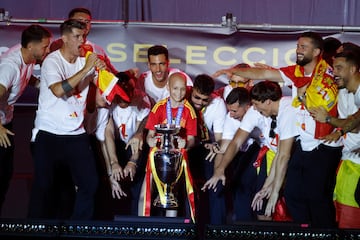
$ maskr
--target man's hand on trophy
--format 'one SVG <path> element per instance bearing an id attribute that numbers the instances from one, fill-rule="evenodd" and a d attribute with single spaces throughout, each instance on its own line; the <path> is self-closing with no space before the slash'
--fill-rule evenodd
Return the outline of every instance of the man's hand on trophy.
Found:
<path id="1" fill-rule="evenodd" d="M 185 148 L 186 144 L 186 140 L 178 136 L 174 136 L 174 138 L 177 144 L 176 144 L 178 149 L 180 149 Z"/>
<path id="2" fill-rule="evenodd" d="M 118 181 L 115 180 L 112 175 L 109 178 L 110 183 L 112 192 L 112 197 L 114 198 L 121 199 L 121 197 L 127 197 L 127 195 L 122 189 Z"/>
<path id="3" fill-rule="evenodd" d="M 201 189 L 202 191 L 206 191 L 208 189 L 213 189 L 215 193 L 217 190 L 217 185 L 219 180 L 221 180 L 223 185 L 225 186 L 225 180 L 226 178 L 223 170 L 217 168 L 214 173 L 212 177 L 207 181 Z"/>
<path id="4" fill-rule="evenodd" d="M 120 166 L 118 162 L 112 162 L 111 165 L 112 173 L 112 177 L 117 181 L 119 181 L 124 178 L 124 175 L 122 167 Z"/>
<path id="5" fill-rule="evenodd" d="M 163 137 L 161 136 L 156 136 L 152 137 L 148 139 L 148 143 L 149 147 L 159 147 L 161 148 L 163 140 Z"/>

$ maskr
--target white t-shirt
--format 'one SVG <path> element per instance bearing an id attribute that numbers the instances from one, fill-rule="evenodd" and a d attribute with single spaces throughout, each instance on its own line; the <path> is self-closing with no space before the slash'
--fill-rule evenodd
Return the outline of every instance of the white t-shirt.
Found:
<path id="1" fill-rule="evenodd" d="M 353 114 L 358 111 L 359 108 L 355 105 L 354 98 L 354 94 L 348 92 L 347 89 L 341 89 L 338 94 L 338 106 L 339 118 L 347 118 L 348 116 Z M 342 152 L 342 159 L 346 160 L 350 160 L 358 164 L 360 164 L 360 157 L 356 154 L 351 151 L 360 147 L 360 133 L 353 133 L 349 132 L 348 134 L 347 132 L 345 137 L 343 137 L 343 142 L 344 146 Z"/>
<path id="2" fill-rule="evenodd" d="M 168 97 L 169 97 L 169 92 L 166 86 L 162 88 L 157 87 L 154 83 L 152 77 L 152 73 L 150 70 L 143 73 L 142 72 L 142 76 L 139 77 L 139 81 L 143 80 L 145 82 L 137 84 L 142 85 L 144 86 L 140 86 L 140 90 L 144 91 L 150 98 L 153 102 L 153 103 L 157 103 L 159 101 Z M 191 79 L 188 75 L 183 72 L 186 76 L 187 80 L 187 86 L 193 86 L 193 83 Z M 169 76 L 172 74 L 178 72 L 182 72 L 178 69 L 172 68 L 169 68 Z"/>
<path id="3" fill-rule="evenodd" d="M 34 140 L 38 129 L 60 135 L 77 135 L 86 132 L 83 125 L 86 103 L 86 99 L 89 87 L 89 81 L 94 81 L 95 75 L 94 71 L 90 71 L 88 75 L 78 84 L 76 88 L 77 92 L 68 97 L 64 96 L 60 98 L 56 97 L 49 88 L 53 84 L 68 79 L 82 69 L 85 64 L 85 58 L 78 57 L 74 63 L 70 63 L 64 59 L 59 50 L 57 50 L 48 55 L 45 59 L 42 65 L 39 100 L 38 101 L 38 109 L 36 113 L 35 124 L 33 132 L 33 138 Z"/>
<path id="4" fill-rule="evenodd" d="M 316 122 L 307 110 L 307 109 L 300 106 L 296 109 L 296 125 L 298 128 L 299 134 L 299 138 L 301 141 L 301 146 L 303 151 L 311 151 L 321 144 L 323 144 L 336 147 L 341 146 L 341 141 L 329 143 L 326 143 L 322 140 L 315 139 L 315 130 Z M 288 78 L 280 69 L 279 71 L 286 86 L 291 86 L 292 90 L 292 98 L 297 97 L 297 89 L 290 78 Z"/>
<path id="5" fill-rule="evenodd" d="M 222 139 L 228 140 L 232 140 L 234 138 L 236 131 L 240 128 L 241 124 L 241 121 L 230 117 L 230 113 L 227 113 L 226 115 L 223 132 L 222 137 Z M 260 137 L 262 137 L 261 131 L 257 128 L 255 128 L 250 134 L 248 140 L 241 146 L 240 151 L 244 152 L 248 151 L 247 150 L 254 141 L 257 141 L 261 146 L 261 141 Z"/>
<path id="6" fill-rule="evenodd" d="M 354 102 L 358 109 L 359 107 L 360 109 L 360 85 L 359 85 L 354 95 Z"/>
<path id="7" fill-rule="evenodd" d="M 282 97 L 280 100 L 278 114 L 276 118 L 276 127 L 274 128 L 275 136 L 273 139 L 269 135 L 272 120 L 271 117 L 266 117 L 262 115 L 252 107 L 247 111 L 241 122 L 240 128 L 250 133 L 256 126 L 260 129 L 263 134 L 263 142 L 267 147 L 277 153 L 277 148 L 279 140 L 285 140 L 298 135 L 299 134 L 297 128 L 295 124 L 296 114 L 296 110 L 291 106 L 292 99 L 288 97 Z"/>
<path id="8" fill-rule="evenodd" d="M 226 115 L 224 125 L 222 137 L 222 139 L 230 140 L 233 139 L 234 136 L 237 130 L 239 129 L 241 125 L 241 121 L 238 120 L 231 117 L 229 111 Z"/>
<path id="9" fill-rule="evenodd" d="M 233 89 L 234 88 L 230 85 L 227 85 L 224 87 L 223 98 L 225 101 L 226 99 L 229 94 Z"/>
<path id="10" fill-rule="evenodd" d="M 205 123 L 209 131 L 210 137 L 213 142 L 214 140 L 214 133 L 222 133 L 223 131 L 225 119 L 227 113 L 227 109 L 224 101 L 221 97 L 212 95 L 214 96 L 211 97 L 213 97 L 210 103 L 205 109 L 203 113 Z"/>
<path id="11" fill-rule="evenodd" d="M 25 64 L 21 52 L 21 46 L 22 45 L 18 44 L 9 49 L 9 50 L 0 56 L 0 84 L 6 88 L 6 92 L 0 99 L 0 121 L 2 125 L 9 123 L 13 118 L 13 106 L 25 89 L 32 75 L 35 64 Z"/>
<path id="12" fill-rule="evenodd" d="M 142 98 L 143 103 L 134 105 L 131 105 L 126 108 L 122 108 L 117 105 L 111 105 L 110 111 L 107 109 L 98 113 L 103 116 L 98 116 L 98 120 L 106 124 L 98 124 L 98 129 L 97 127 L 96 134 L 97 138 L 101 141 L 105 141 L 105 130 L 107 123 L 109 115 L 110 113 L 110 116 L 114 122 L 114 126 L 117 131 L 119 131 L 119 135 L 121 139 L 126 143 L 130 140 L 137 130 L 137 122 L 139 122 L 149 115 L 150 111 L 150 102 L 147 96 L 134 95 L 134 99 L 138 96 Z M 139 102 L 133 99 L 134 102 L 139 103 Z"/>

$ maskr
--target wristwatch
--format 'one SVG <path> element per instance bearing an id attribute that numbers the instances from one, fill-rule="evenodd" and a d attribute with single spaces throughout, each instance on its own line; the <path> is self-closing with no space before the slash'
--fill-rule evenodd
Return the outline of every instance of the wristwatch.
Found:
<path id="1" fill-rule="evenodd" d="M 329 116 L 326 116 L 325 121 L 326 123 L 330 123 L 331 119 L 331 116 L 327 115 Z"/>

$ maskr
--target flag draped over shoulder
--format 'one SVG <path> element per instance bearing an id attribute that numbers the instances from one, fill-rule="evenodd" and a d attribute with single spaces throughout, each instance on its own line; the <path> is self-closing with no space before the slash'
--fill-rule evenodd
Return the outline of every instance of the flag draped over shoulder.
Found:
<path id="1" fill-rule="evenodd" d="M 124 101 L 129 102 L 130 102 L 130 98 L 129 97 L 126 93 L 121 87 L 117 85 L 118 78 L 112 73 L 105 69 L 99 69 L 98 72 L 97 88 L 99 89 L 101 94 L 107 102 L 108 103 L 110 104 L 113 100 L 116 95 L 120 96 Z M 84 45 L 83 47 L 85 58 L 87 58 L 93 51 L 92 47 L 89 45 Z"/>
<path id="2" fill-rule="evenodd" d="M 321 59 L 316 66 L 314 71 L 311 77 L 304 76 L 304 70 L 302 66 L 296 65 L 284 68 L 281 69 L 287 77 L 289 77 L 297 88 L 300 88 L 309 85 L 306 89 L 306 96 L 305 107 L 308 109 L 318 107 L 322 107 L 326 109 L 331 116 L 337 117 L 337 97 L 338 89 L 336 84 L 333 78 L 332 68 L 327 64 L 325 60 Z M 333 126 L 327 123 L 321 123 L 316 120 L 315 137 L 317 139 L 326 135 L 333 131 Z M 295 98 L 292 105 L 295 107 L 298 107 L 303 104 L 296 98 Z"/>

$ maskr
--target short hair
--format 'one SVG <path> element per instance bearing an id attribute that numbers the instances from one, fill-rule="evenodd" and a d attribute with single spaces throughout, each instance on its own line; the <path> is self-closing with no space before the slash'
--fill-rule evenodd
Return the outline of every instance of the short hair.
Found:
<path id="1" fill-rule="evenodd" d="M 278 83 L 266 80 L 264 81 L 259 82 L 252 87 L 250 91 L 250 96 L 252 100 L 261 101 L 259 102 L 264 102 L 267 100 L 278 101 L 282 96 L 282 92 L 281 88 Z"/>
<path id="2" fill-rule="evenodd" d="M 201 94 L 210 96 L 209 95 L 214 92 L 215 87 L 215 83 L 214 79 L 210 76 L 206 74 L 200 74 L 195 77 L 193 84 L 193 88 L 194 88 Z"/>
<path id="3" fill-rule="evenodd" d="M 250 68 L 251 66 L 249 64 L 245 63 L 240 63 L 236 65 L 232 68 Z"/>
<path id="4" fill-rule="evenodd" d="M 165 47 L 161 45 L 155 45 L 149 48 L 148 49 L 148 60 L 150 60 L 150 56 L 152 55 L 154 56 L 162 54 L 166 55 L 165 56 L 167 61 L 169 58 L 168 49 Z"/>
<path id="5" fill-rule="evenodd" d="M 90 10 L 89 10 L 85 8 L 79 7 L 80 8 L 75 8 L 70 11 L 68 15 L 68 17 L 69 19 L 73 17 L 76 13 L 84 13 L 90 16 L 91 19 L 92 16 Z"/>
<path id="6" fill-rule="evenodd" d="M 360 46 L 351 42 L 345 42 L 340 45 L 343 47 L 343 51 L 350 51 L 355 53 L 356 54 L 360 55 Z"/>
<path id="7" fill-rule="evenodd" d="M 86 24 L 77 20 L 73 19 L 69 19 L 65 21 L 60 25 L 60 33 L 62 34 L 67 33 L 71 33 L 73 28 L 82 29 L 86 29 Z"/>
<path id="8" fill-rule="evenodd" d="M 338 53 L 335 55 L 335 59 L 340 57 L 345 58 L 345 61 L 350 64 L 355 66 L 357 70 L 358 71 L 359 71 L 360 65 L 360 57 L 356 52 L 350 51 L 345 51 Z"/>
<path id="9" fill-rule="evenodd" d="M 342 45 L 340 40 L 336 39 L 338 38 L 330 37 L 326 37 L 323 42 L 324 44 L 324 48 L 322 57 L 328 64 L 332 65 L 333 63 L 332 59 L 334 55 L 335 55 L 338 48 Z"/>
<path id="10" fill-rule="evenodd" d="M 320 34 L 317 34 L 319 33 L 308 31 L 310 32 L 305 32 L 301 34 L 299 38 L 310 38 L 315 49 L 316 48 L 317 48 L 321 50 L 322 53 L 324 49 L 324 41 Z"/>
<path id="11" fill-rule="evenodd" d="M 43 38 L 51 38 L 52 35 L 50 31 L 47 29 L 37 24 L 33 24 L 24 29 L 21 36 L 21 46 L 25 48 L 27 47 L 27 45 L 31 42 L 41 42 Z"/>
<path id="12" fill-rule="evenodd" d="M 135 89 L 134 85 L 130 84 L 130 80 L 134 78 L 134 76 L 132 76 L 127 72 L 118 72 L 116 75 L 117 79 L 118 77 L 117 85 L 122 88 L 127 95 L 130 99 L 133 97 L 134 93 L 134 89 Z"/>
<path id="13" fill-rule="evenodd" d="M 237 102 L 240 106 L 246 105 L 250 105 L 251 101 L 250 94 L 248 90 L 246 88 L 242 87 L 235 87 L 237 88 L 233 88 L 226 98 L 225 100 L 226 104 L 233 104 Z"/>

